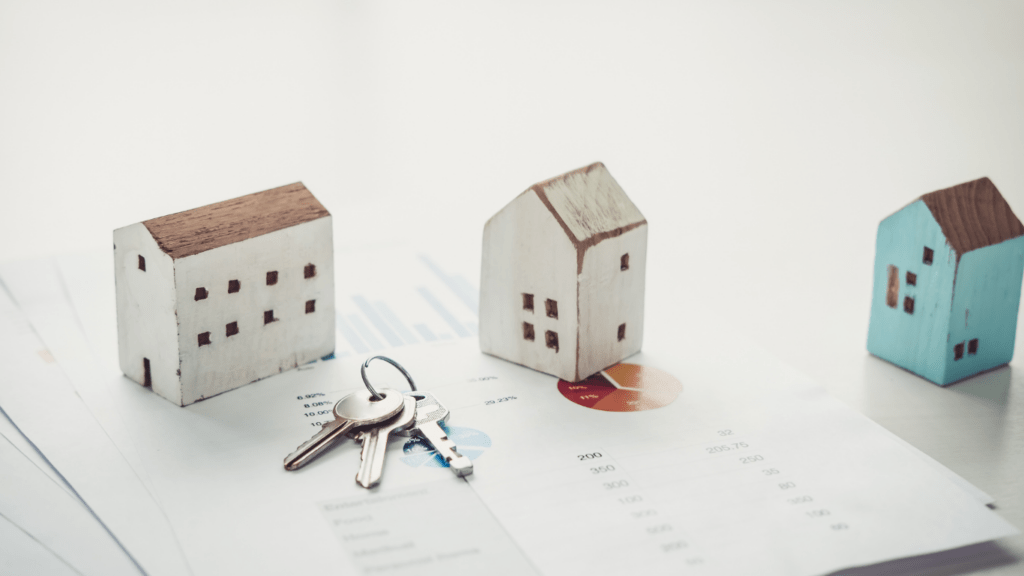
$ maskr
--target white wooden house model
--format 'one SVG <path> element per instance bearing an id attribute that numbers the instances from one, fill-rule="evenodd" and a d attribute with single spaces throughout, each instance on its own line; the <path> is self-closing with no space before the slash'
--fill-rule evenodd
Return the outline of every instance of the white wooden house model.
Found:
<path id="1" fill-rule="evenodd" d="M 113 232 L 120 367 L 125 375 L 176 404 L 184 406 L 331 354 L 335 347 L 332 217 L 301 182 L 126 226 Z"/>
<path id="2" fill-rule="evenodd" d="M 576 383 L 640 351 L 643 333 L 647 222 L 602 163 L 596 163 L 530 187 L 486 222 L 483 236 L 480 308 L 480 346 L 484 352 Z"/>

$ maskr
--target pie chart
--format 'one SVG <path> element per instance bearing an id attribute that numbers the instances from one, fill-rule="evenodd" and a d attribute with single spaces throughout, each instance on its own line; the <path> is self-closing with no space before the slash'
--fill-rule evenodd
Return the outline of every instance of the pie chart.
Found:
<path id="1" fill-rule="evenodd" d="M 563 396 L 578 405 L 597 410 L 616 412 L 631 412 L 655 409 L 671 404 L 682 391 L 682 385 L 676 378 L 661 370 L 632 364 L 622 363 L 606 369 L 582 381 L 575 383 L 559 380 L 558 389 Z"/>

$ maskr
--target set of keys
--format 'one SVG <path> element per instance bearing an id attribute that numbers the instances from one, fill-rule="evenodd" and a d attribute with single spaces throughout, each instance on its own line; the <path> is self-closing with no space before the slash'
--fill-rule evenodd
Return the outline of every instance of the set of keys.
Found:
<path id="1" fill-rule="evenodd" d="M 451 470 L 459 477 L 471 474 L 473 470 L 472 461 L 458 452 L 456 446 L 442 427 L 451 413 L 429 393 L 418 392 L 412 378 L 404 368 L 392 359 L 380 355 L 369 359 L 362 365 L 361 372 L 366 389 L 351 393 L 337 402 L 333 410 L 334 420 L 323 424 L 320 431 L 284 459 L 285 470 L 296 470 L 307 464 L 347 435 L 362 444 L 361 463 L 355 481 L 365 488 L 376 486 L 381 480 L 388 442 L 392 434 L 421 437 L 447 462 Z M 395 366 L 408 380 L 412 391 L 405 393 L 390 389 L 375 390 L 367 379 L 366 368 L 373 359 L 381 359 Z"/>

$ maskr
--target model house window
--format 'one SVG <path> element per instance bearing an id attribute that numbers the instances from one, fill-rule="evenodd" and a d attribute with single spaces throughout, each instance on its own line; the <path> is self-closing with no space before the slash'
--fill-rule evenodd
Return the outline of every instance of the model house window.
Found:
<path id="1" fill-rule="evenodd" d="M 959 360 L 963 358 L 964 352 L 964 343 L 962 342 L 955 345 L 954 348 L 954 360 Z"/>
<path id="2" fill-rule="evenodd" d="M 199 334 L 198 335 L 198 346 L 208 345 L 211 343 L 210 338 L 210 332 L 204 332 Z"/>
<path id="3" fill-rule="evenodd" d="M 197 287 L 195 293 L 195 298 L 194 296 L 195 301 L 206 299 L 208 296 L 208 291 L 203 287 Z"/>
<path id="4" fill-rule="evenodd" d="M 229 280 L 228 293 L 235 293 L 239 292 L 240 288 L 240 280 Z"/>
<path id="5" fill-rule="evenodd" d="M 916 286 L 916 274 L 908 271 L 906 274 L 906 281 L 907 285 L 914 286 Z"/>
<path id="6" fill-rule="evenodd" d="M 933 262 L 933 257 L 934 253 L 933 250 L 927 247 L 924 247 L 923 259 L 923 263 L 930 266 Z"/>
<path id="7" fill-rule="evenodd" d="M 237 334 L 239 331 L 237 322 L 231 322 L 226 325 L 226 336 L 229 337 Z"/>
<path id="8" fill-rule="evenodd" d="M 316 274 L 316 268 L 314 264 L 310 263 L 304 267 L 304 278 L 308 279 L 314 277 Z"/>
<path id="9" fill-rule="evenodd" d="M 621 256 L 620 261 L 620 270 L 623 271 L 628 270 L 629 266 L 629 255 L 628 253 Z"/>
<path id="10" fill-rule="evenodd" d="M 522 293 L 523 301 L 523 309 L 528 310 L 532 312 L 534 309 L 534 295 L 532 294 Z"/>
<path id="11" fill-rule="evenodd" d="M 559 349 L 558 337 L 557 333 L 552 331 L 545 331 L 545 337 L 546 347 L 554 349 L 557 353 Z"/>
<path id="12" fill-rule="evenodd" d="M 971 339 L 968 343 L 968 354 L 973 355 L 977 354 L 978 348 L 978 339 Z"/>
<path id="13" fill-rule="evenodd" d="M 150 387 L 152 383 L 151 376 L 150 363 L 148 358 L 143 358 L 144 378 L 143 386 Z"/>
<path id="14" fill-rule="evenodd" d="M 278 271 L 268 271 L 266 274 L 266 285 L 276 285 L 278 278 Z"/>
<path id="15" fill-rule="evenodd" d="M 273 310 L 268 310 L 264 312 L 264 324 L 268 324 L 277 320 L 274 316 Z"/>
<path id="16" fill-rule="evenodd" d="M 523 336 L 525 340 L 531 341 L 535 341 L 535 334 L 534 327 L 531 323 L 523 322 Z"/>
<path id="17" fill-rule="evenodd" d="M 138 269 L 142 271 L 146 271 L 146 264 L 144 256 L 140 255 L 138 257 Z"/>
<path id="18" fill-rule="evenodd" d="M 625 339 L 626 333 L 626 325 L 625 323 L 618 325 L 618 334 L 617 332 L 618 341 L 621 341 Z"/>
<path id="19" fill-rule="evenodd" d="M 546 315 L 551 318 L 558 319 L 558 311 L 557 302 L 548 298 L 545 302 Z"/>
<path id="20" fill-rule="evenodd" d="M 307 314 L 315 312 L 315 300 L 309 300 L 305 302 L 305 313 Z"/>
<path id="21" fill-rule="evenodd" d="M 909 297 L 905 297 L 903 306 L 905 312 L 909 314 L 913 314 L 914 308 L 914 298 Z"/>
<path id="22" fill-rule="evenodd" d="M 886 293 L 886 305 L 892 308 L 896 308 L 898 302 L 899 284 L 899 273 L 897 267 L 890 265 L 888 267 L 888 279 Z"/>

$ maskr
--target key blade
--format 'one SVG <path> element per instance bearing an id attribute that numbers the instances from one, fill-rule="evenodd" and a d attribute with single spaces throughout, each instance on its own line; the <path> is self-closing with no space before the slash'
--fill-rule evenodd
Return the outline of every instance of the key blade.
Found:
<path id="1" fill-rule="evenodd" d="M 362 433 L 363 443 L 360 467 L 355 479 L 363 488 L 371 488 L 379 484 L 381 480 L 386 453 L 388 440 L 393 432 L 406 429 L 412 426 L 416 419 L 416 402 L 413 398 L 405 397 L 402 411 L 391 419 L 367 430 Z"/>
<path id="2" fill-rule="evenodd" d="M 442 428 L 435 423 L 427 423 L 417 429 L 447 463 L 453 472 L 459 477 L 463 477 L 473 473 L 473 465 L 471 460 L 457 451 L 457 447 Z"/>
<path id="3" fill-rule="evenodd" d="M 325 424 L 322 429 L 309 440 L 302 444 L 284 459 L 284 469 L 292 471 L 305 465 L 336 442 L 339 438 L 343 437 L 346 432 L 353 427 L 353 421 L 334 420 Z"/>

